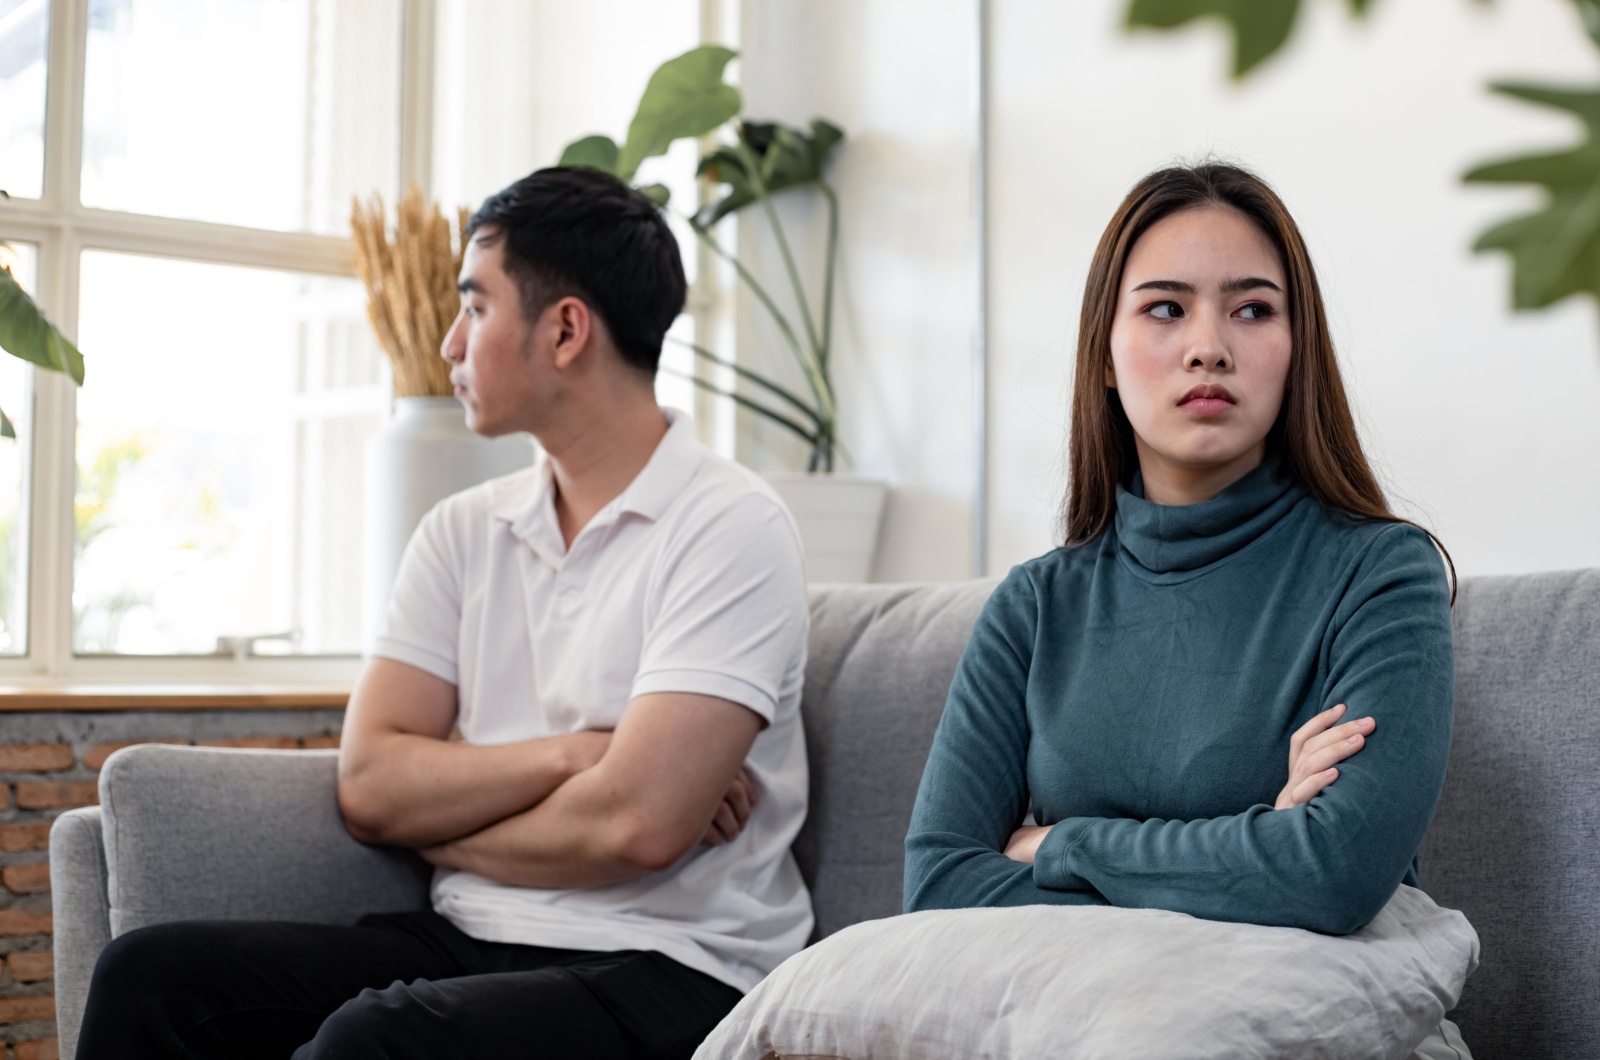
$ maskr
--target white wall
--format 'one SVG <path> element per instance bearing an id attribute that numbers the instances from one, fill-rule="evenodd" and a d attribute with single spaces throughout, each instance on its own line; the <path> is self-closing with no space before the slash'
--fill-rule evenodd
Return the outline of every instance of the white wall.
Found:
<path id="1" fill-rule="evenodd" d="M 852 458 L 845 469 L 892 483 L 874 576 L 882 581 L 958 579 L 969 571 L 975 416 L 971 397 L 974 288 L 971 0 L 746 0 L 741 13 L 741 78 L 748 116 L 803 125 L 816 115 L 829 119 L 847 132 L 829 176 L 841 199 L 841 255 L 835 342 L 842 439 Z M 782 210 L 808 276 L 820 277 L 823 226 L 820 199 L 796 192 Z M 758 468 L 799 467 L 799 446 L 745 417 L 739 456 Z M 740 356 L 767 367 L 785 368 L 777 338 L 748 299 L 740 300 Z M 783 272 L 763 227 L 753 217 L 741 221 L 741 245 L 760 262 L 760 275 L 778 280 Z"/>
<path id="2" fill-rule="evenodd" d="M 1080 289 L 1097 236 L 1129 185 L 1160 164 L 1213 152 L 1254 166 L 1274 183 L 1302 224 L 1320 272 L 1349 385 L 1370 454 L 1400 508 L 1439 532 L 1465 575 L 1600 565 L 1600 333 L 1593 305 L 1572 300 L 1544 313 L 1509 313 L 1509 262 L 1467 251 L 1484 226 L 1538 203 L 1530 191 L 1461 187 L 1458 175 L 1477 162 L 1576 142 L 1576 123 L 1487 94 L 1482 85 L 1495 78 L 1595 83 L 1600 65 L 1567 0 L 1380 0 L 1366 24 L 1349 21 L 1344 2 L 1313 2 L 1289 49 L 1240 87 L 1227 82 L 1228 40 L 1219 26 L 1128 37 L 1119 26 L 1124 0 L 993 0 L 991 93 L 991 571 L 1050 548 L 1061 489 L 1068 391 Z M 847 338 L 840 346 L 847 437 L 861 471 L 887 478 L 905 492 L 884 540 L 879 578 L 967 576 L 965 523 L 976 458 L 970 415 L 970 59 L 975 3 L 904 0 L 747 0 L 744 9 L 744 79 L 754 111 L 796 120 L 821 112 L 852 132 L 836 173 L 845 204 Z"/>

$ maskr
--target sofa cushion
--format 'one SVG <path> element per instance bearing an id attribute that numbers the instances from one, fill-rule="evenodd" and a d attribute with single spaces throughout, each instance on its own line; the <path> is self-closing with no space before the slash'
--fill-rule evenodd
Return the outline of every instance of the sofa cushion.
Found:
<path id="1" fill-rule="evenodd" d="M 1299 929 L 1213 922 L 1165 911 L 1086 907 L 1030 907 L 921 912 L 849 927 L 784 963 L 733 1010 L 696 1053 L 698 1058 L 891 1057 L 1161 1057 L 1167 1060 L 1248 1057 L 1396 1058 L 1409 1056 L 1454 1004 L 1477 957 L 1477 938 L 1461 913 L 1440 908 L 1419 890 L 1403 886 L 1371 923 L 1350 937 L 1330 937 Z"/>

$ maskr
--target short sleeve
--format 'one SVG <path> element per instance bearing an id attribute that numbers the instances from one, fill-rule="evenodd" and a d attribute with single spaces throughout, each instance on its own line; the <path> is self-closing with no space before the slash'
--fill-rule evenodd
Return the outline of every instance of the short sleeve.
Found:
<path id="1" fill-rule="evenodd" d="M 668 692 L 708 695 L 740 703 L 771 724 L 790 681 L 797 683 L 803 670 L 809 622 L 802 553 L 790 516 L 775 499 L 753 491 L 675 533 L 676 540 L 664 552 L 649 589 L 642 650 L 630 697 Z"/>
<path id="2" fill-rule="evenodd" d="M 373 644 L 371 654 L 408 664 L 453 684 L 459 684 L 457 646 L 461 617 L 463 557 L 459 548 L 451 547 L 450 501 L 446 500 L 429 511 L 411 537 L 397 573 L 382 631 Z"/>

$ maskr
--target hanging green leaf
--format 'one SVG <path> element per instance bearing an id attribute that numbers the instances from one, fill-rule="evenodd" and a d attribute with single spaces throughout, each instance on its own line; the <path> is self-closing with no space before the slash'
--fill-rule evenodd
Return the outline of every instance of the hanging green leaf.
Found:
<path id="1" fill-rule="evenodd" d="M 616 174 L 619 155 L 619 147 L 610 137 L 598 134 L 585 137 L 568 145 L 563 152 L 557 164 L 561 166 L 583 166 L 600 170 L 607 173 Z"/>
<path id="2" fill-rule="evenodd" d="M 745 122 L 738 126 L 737 133 L 741 142 L 759 162 L 761 179 L 770 195 L 789 188 L 820 182 L 827 159 L 844 137 L 842 129 L 824 120 L 815 119 L 810 123 L 811 135 L 794 128 L 772 123 Z M 705 228 L 756 201 L 754 187 L 740 152 L 731 147 L 723 147 L 702 158 L 698 173 L 728 189 L 722 198 L 703 207 L 695 216 L 695 222 Z"/>
<path id="3" fill-rule="evenodd" d="M 1502 250 L 1511 253 L 1513 264 L 1513 304 L 1516 309 L 1541 308 L 1575 293 L 1589 293 L 1600 299 L 1600 89 L 1575 90 L 1523 84 L 1495 84 L 1493 90 L 1509 97 L 1562 110 L 1578 117 L 1587 126 L 1587 138 L 1573 149 L 1552 154 L 1516 158 L 1478 167 L 1465 174 L 1462 180 L 1474 183 L 1543 185 L 1548 197 L 1542 210 L 1503 222 L 1484 232 L 1473 246 L 1476 251 Z"/>
<path id="4" fill-rule="evenodd" d="M 1234 40 L 1233 78 L 1240 79 L 1281 49 L 1288 40 L 1300 11 L 1300 0 L 1131 0 L 1125 21 L 1128 28 L 1175 29 L 1201 18 L 1215 18 L 1224 21 L 1232 32 Z M 1366 5 L 1360 0 L 1354 0 L 1356 9 L 1360 10 Z"/>
<path id="5" fill-rule="evenodd" d="M 84 366 L 81 354 L 54 326 L 12 276 L 8 268 L 0 267 L 0 349 L 14 356 L 44 368 L 65 373 L 81 386 L 84 379 Z"/>
<path id="6" fill-rule="evenodd" d="M 13 423 L 6 415 L 3 409 L 0 409 L 0 438 L 15 439 L 16 435 L 15 429 Z"/>
<path id="7" fill-rule="evenodd" d="M 617 175 L 630 182 L 643 160 L 666 153 L 672 142 L 683 137 L 697 137 L 710 132 L 736 116 L 743 105 L 739 90 L 723 82 L 724 69 L 737 53 L 721 46 L 707 45 L 696 48 L 661 65 L 651 77 L 629 129 L 616 166 Z"/>

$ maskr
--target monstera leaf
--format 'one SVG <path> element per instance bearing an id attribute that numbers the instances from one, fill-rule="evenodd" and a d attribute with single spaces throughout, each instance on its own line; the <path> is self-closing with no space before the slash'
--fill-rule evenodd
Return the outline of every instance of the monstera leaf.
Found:
<path id="1" fill-rule="evenodd" d="M 0 267 L 0 348 L 11 355 L 44 368 L 68 374 L 79 385 L 85 379 L 82 355 L 54 326 L 17 282 L 7 268 Z M 0 437 L 15 437 L 14 426 L 0 411 Z"/>
<path id="2" fill-rule="evenodd" d="M 706 205 L 695 215 L 695 222 L 702 227 L 709 227 L 724 217 L 748 205 L 756 199 L 755 188 L 746 160 L 753 158 L 758 166 L 757 172 L 769 196 L 785 189 L 820 182 L 827 158 L 844 137 L 842 130 L 825 120 L 815 119 L 810 123 L 810 136 L 798 129 L 774 123 L 743 122 L 737 130 L 742 149 L 723 147 L 702 158 L 698 172 L 728 189 L 720 200 Z"/>
<path id="3" fill-rule="evenodd" d="M 1582 119 L 1589 136 L 1575 148 L 1557 153 L 1513 159 L 1477 167 L 1463 176 L 1466 182 L 1536 184 L 1546 188 L 1549 198 L 1541 211 L 1500 223 L 1482 234 L 1474 246 L 1475 251 L 1503 250 L 1513 255 L 1513 303 L 1516 309 L 1540 308 L 1572 294 L 1587 292 L 1600 299 L 1600 89 L 1584 91 L 1522 84 L 1498 84 L 1490 87 L 1503 95 L 1563 110 Z"/>
<path id="4" fill-rule="evenodd" d="M 619 155 L 614 172 L 629 181 L 646 158 L 664 154 L 676 139 L 706 135 L 737 115 L 743 104 L 739 90 L 723 81 L 724 69 L 737 53 L 727 48 L 709 45 L 698 47 L 661 65 L 650 78 Z"/>
<path id="5" fill-rule="evenodd" d="M 1202 18 L 1216 18 L 1225 22 L 1232 31 L 1235 44 L 1232 77 L 1240 79 L 1283 47 L 1289 38 L 1300 11 L 1300 0 L 1131 0 L 1125 20 L 1129 28 L 1173 29 Z M 1364 14 L 1372 0 L 1348 0 L 1356 15 Z"/>

